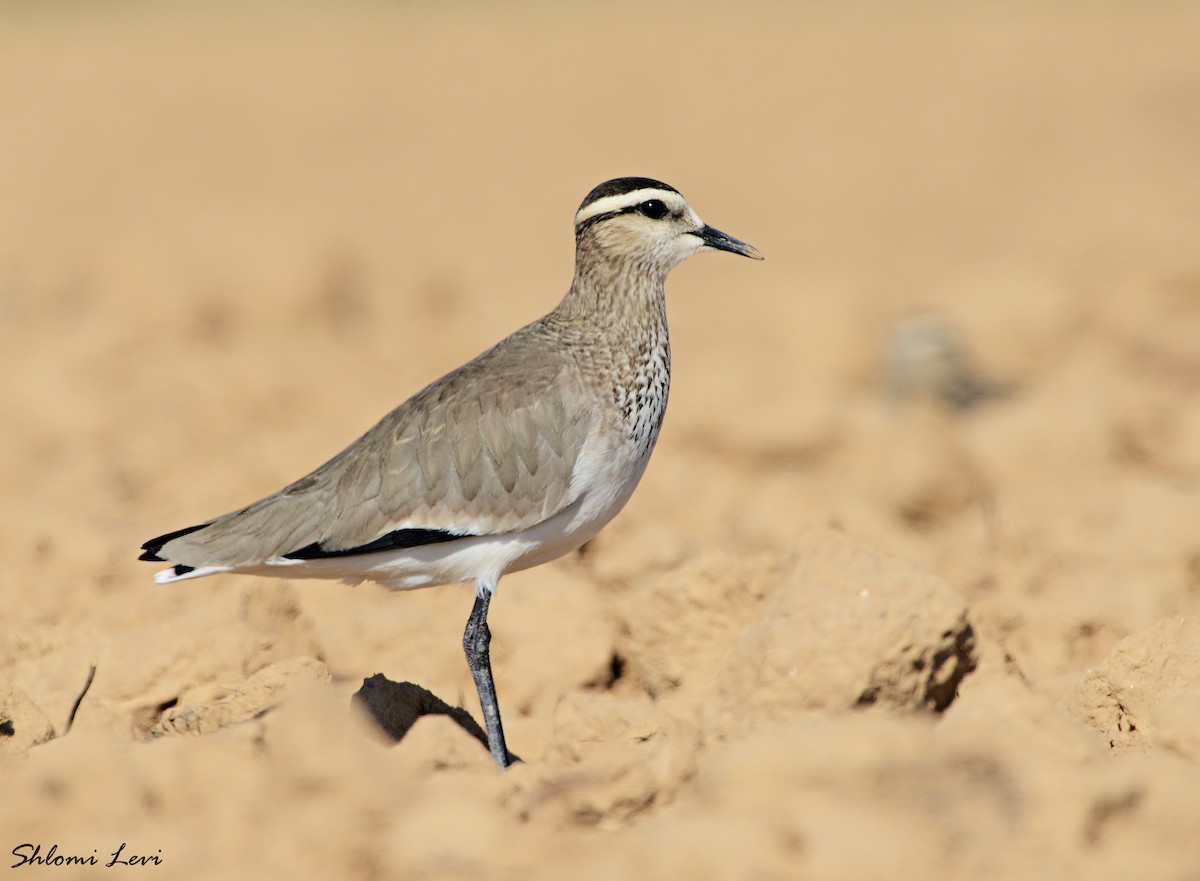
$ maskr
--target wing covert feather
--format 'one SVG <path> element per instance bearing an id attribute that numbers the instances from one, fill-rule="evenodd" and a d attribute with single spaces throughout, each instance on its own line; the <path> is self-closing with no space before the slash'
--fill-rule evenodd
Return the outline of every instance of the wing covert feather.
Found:
<path id="1" fill-rule="evenodd" d="M 549 358 L 545 344 L 529 333 L 535 324 L 443 378 L 395 409 L 351 446 L 308 475 L 275 494 L 163 545 L 171 561 L 188 565 L 251 566 L 314 544 L 331 551 L 360 547 L 393 530 L 409 528 L 472 534 L 503 534 L 535 526 L 574 501 L 569 489 L 579 452 L 599 416 L 589 406 L 577 365 L 568 358 Z"/>

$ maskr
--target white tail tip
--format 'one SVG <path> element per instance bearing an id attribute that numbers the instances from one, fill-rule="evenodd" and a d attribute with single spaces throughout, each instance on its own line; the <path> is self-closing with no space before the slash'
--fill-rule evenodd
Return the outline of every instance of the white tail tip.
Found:
<path id="1" fill-rule="evenodd" d="M 155 573 L 155 581 L 159 584 L 167 584 L 179 581 L 232 571 L 232 567 L 215 566 L 203 567 L 189 567 L 180 565 Z"/>

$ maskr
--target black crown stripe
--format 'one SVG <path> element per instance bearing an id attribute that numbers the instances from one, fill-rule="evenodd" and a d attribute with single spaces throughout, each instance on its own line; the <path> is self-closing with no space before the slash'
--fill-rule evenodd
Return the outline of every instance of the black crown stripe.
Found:
<path id="1" fill-rule="evenodd" d="M 659 189 L 678 194 L 678 190 L 660 181 L 642 177 L 624 177 L 607 181 L 597 186 L 585 197 L 578 211 L 601 199 L 633 192 L 637 190 L 650 188 Z"/>

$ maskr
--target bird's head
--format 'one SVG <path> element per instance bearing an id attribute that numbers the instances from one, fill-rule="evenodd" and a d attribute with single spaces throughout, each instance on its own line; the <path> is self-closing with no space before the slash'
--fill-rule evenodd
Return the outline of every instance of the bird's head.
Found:
<path id="1" fill-rule="evenodd" d="M 662 275 L 692 255 L 704 250 L 721 250 L 761 260 L 762 256 L 755 248 L 704 223 L 679 192 L 667 184 L 649 178 L 627 177 L 608 181 L 594 188 L 583 201 L 575 216 L 577 252 L 640 266 L 652 273 Z"/>

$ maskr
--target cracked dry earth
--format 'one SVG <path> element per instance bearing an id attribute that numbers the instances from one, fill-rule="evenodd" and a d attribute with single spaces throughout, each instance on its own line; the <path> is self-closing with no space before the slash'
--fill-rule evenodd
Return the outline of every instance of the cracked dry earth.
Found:
<path id="1" fill-rule="evenodd" d="M 529 879 L 1200 878 L 1200 260 L 1196 248 L 1200 13 L 1191 4 L 926 7 L 864 3 L 851 9 L 758 4 L 751 15 L 714 5 L 443 10 L 416 6 L 0 7 L 0 413 L 0 557 L 0 853 L 155 857 L 140 870 L 159 879 L 288 877 Z M 505 580 L 492 611 L 493 657 L 510 745 L 524 761 L 501 775 L 479 742 L 478 709 L 460 645 L 470 588 L 391 594 L 375 587 L 220 577 L 160 588 L 135 550 L 145 538 L 269 493 L 329 457 L 405 396 L 553 305 L 570 280 L 570 212 L 592 184 L 618 174 L 653 174 L 681 188 L 706 220 L 763 250 L 760 266 L 702 256 L 677 270 L 667 287 L 674 352 L 672 402 L 656 456 L 628 508 L 581 553 Z M 706 70 L 703 89 L 654 76 L 662 63 Z M 94 877 L 103 866 L 59 865 L 55 877 Z M 68 724 L 92 664 L 96 675 Z"/>

